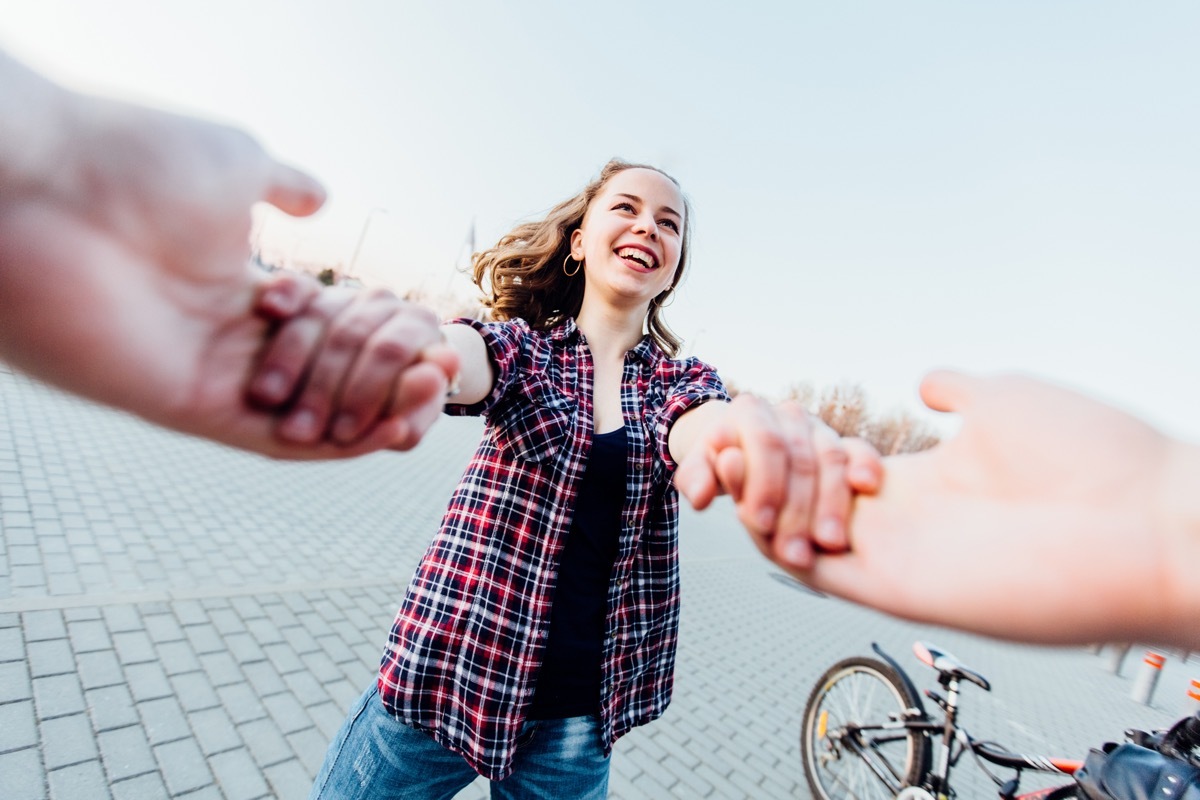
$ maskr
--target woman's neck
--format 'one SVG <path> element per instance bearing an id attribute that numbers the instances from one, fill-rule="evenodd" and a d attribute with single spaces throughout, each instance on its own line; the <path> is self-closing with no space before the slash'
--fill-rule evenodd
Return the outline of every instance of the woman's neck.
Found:
<path id="1" fill-rule="evenodd" d="M 641 339 L 646 312 L 645 308 L 622 309 L 607 305 L 589 304 L 586 294 L 576 320 L 576 325 L 586 338 L 594 359 L 623 359 L 625 353 L 635 347 Z"/>

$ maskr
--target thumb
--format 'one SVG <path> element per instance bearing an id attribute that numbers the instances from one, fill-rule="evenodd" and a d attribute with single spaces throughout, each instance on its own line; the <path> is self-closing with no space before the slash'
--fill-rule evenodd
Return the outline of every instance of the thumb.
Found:
<path id="1" fill-rule="evenodd" d="M 920 394 L 923 401 L 930 409 L 943 412 L 961 412 L 969 405 L 982 379 L 959 372 L 947 370 L 937 370 L 926 375 L 920 384 Z"/>
<path id="2" fill-rule="evenodd" d="M 289 166 L 275 162 L 268 177 L 268 184 L 262 199 L 284 212 L 294 216 L 309 216 L 321 208 L 326 198 L 326 193 L 320 183 L 306 173 Z"/>

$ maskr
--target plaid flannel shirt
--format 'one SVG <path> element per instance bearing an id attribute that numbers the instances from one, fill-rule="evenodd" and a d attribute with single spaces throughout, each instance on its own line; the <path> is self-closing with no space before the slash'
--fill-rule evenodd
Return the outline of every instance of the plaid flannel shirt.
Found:
<path id="1" fill-rule="evenodd" d="M 574 502 L 590 450 L 593 427 L 593 362 L 583 336 L 570 319 L 548 332 L 533 331 L 521 320 L 491 324 L 460 320 L 478 329 L 486 343 L 497 375 L 491 396 L 475 406 L 448 406 L 447 413 L 485 415 L 485 433 L 406 592 L 382 660 L 378 684 L 384 707 L 401 721 L 430 733 L 440 744 L 462 755 L 480 774 L 498 781 L 512 772 L 518 733 L 534 689 L 549 626 L 559 555 L 572 521 Z M 670 481 L 676 465 L 667 451 L 667 435 L 674 421 L 686 410 L 709 400 L 729 400 L 716 371 L 696 359 L 669 360 L 647 336 L 625 356 L 620 397 L 628 440 L 627 487 L 618 552 L 609 589 L 599 714 L 606 755 L 622 734 L 661 715 L 671 697 L 679 617 L 678 495 Z"/>

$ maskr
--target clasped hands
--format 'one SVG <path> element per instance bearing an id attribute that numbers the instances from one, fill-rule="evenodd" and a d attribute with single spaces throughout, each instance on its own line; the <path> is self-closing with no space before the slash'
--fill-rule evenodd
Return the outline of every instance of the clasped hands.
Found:
<path id="1" fill-rule="evenodd" d="M 438 417 L 459 365 L 457 355 L 440 334 L 436 315 L 385 290 L 320 289 L 314 281 L 281 274 L 266 282 L 258 294 L 255 311 L 276 325 L 247 384 L 247 400 L 276 416 L 275 435 L 289 446 L 330 444 L 358 451 L 383 447 L 405 451 L 415 446 Z M 882 462 L 877 452 L 863 440 L 842 438 L 795 403 L 773 404 L 744 393 L 728 404 L 710 404 L 697 427 L 695 443 L 678 463 L 675 485 L 697 509 L 707 508 L 720 493 L 732 496 L 740 520 L 764 555 L 789 569 L 808 569 L 818 552 L 842 552 L 850 547 L 849 520 L 855 494 L 877 492 L 882 480 Z"/>

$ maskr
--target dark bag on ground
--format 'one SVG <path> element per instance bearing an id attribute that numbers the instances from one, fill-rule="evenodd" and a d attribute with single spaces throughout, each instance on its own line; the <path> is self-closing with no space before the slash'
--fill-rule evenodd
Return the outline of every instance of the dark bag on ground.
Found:
<path id="1" fill-rule="evenodd" d="M 1200 770 L 1183 761 L 1135 744 L 1108 745 L 1105 750 L 1091 750 L 1083 766 L 1075 775 L 1082 797 L 1092 800 L 1200 800 Z"/>

